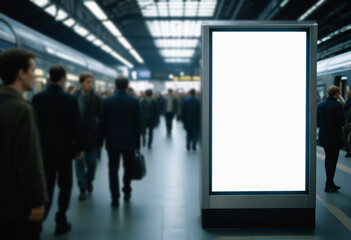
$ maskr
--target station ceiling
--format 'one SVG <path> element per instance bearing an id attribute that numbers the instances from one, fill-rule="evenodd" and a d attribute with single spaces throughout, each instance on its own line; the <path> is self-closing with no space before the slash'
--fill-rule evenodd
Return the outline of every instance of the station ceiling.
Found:
<path id="1" fill-rule="evenodd" d="M 274 20 L 310 20 L 318 22 L 318 60 L 334 55 L 351 50 L 351 1 L 347 0 L 194 0 L 98 0 L 94 1 L 52 0 L 0 0 L 0 12 L 44 34 L 91 56 L 113 67 L 119 65 L 131 65 L 136 68 L 146 68 L 154 72 L 160 72 L 169 73 L 182 71 L 191 75 L 199 74 L 200 56 L 200 34 L 199 27 L 202 21 L 211 20 L 257 20 L 261 21 Z M 79 35 L 74 28 L 77 25 L 68 26 L 63 23 L 70 18 L 74 19 L 75 23 L 86 29 L 88 34 Z M 88 4 L 96 4 L 106 16 L 99 17 L 89 9 Z M 92 36 L 87 40 L 90 34 L 99 39 L 107 46 L 103 49 Z M 46 11 L 51 5 L 55 5 L 53 17 Z M 112 26 L 112 30 L 105 25 L 108 20 Z M 68 16 L 60 15 L 59 10 L 64 11 Z M 111 50 L 118 54 L 112 54 Z M 34 3 L 39 1 L 39 5 Z"/>

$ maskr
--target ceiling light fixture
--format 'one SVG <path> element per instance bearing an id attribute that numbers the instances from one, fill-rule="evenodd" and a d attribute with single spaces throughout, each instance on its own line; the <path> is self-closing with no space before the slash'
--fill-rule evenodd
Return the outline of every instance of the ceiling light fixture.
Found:
<path id="1" fill-rule="evenodd" d="M 95 15 L 97 19 L 102 20 L 107 20 L 107 17 L 105 13 L 104 12 L 95 1 L 84 1 L 84 5 L 89 9 L 91 13 Z"/>
<path id="2" fill-rule="evenodd" d="M 298 18 L 298 21 L 304 20 L 305 19 L 320 7 L 326 0 L 320 0 L 314 5 Z"/>

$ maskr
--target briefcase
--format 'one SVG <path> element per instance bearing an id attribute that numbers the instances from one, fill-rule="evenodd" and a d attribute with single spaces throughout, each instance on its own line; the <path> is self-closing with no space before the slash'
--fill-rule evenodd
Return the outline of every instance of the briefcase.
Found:
<path id="1" fill-rule="evenodd" d="M 140 153 L 135 153 L 135 155 L 132 166 L 131 175 L 131 179 L 134 180 L 141 180 L 146 174 L 146 168 L 144 156 Z"/>

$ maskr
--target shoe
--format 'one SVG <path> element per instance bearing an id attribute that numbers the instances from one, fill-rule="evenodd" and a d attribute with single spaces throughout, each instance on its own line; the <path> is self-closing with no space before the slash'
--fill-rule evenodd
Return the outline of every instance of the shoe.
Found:
<path id="1" fill-rule="evenodd" d="M 190 150 L 190 145 L 188 144 L 186 144 L 186 147 L 189 152 Z"/>
<path id="2" fill-rule="evenodd" d="M 339 188 L 335 187 L 329 187 L 327 188 L 326 186 L 325 191 L 326 192 L 338 192 L 338 189 L 340 189 L 340 186 Z"/>
<path id="3" fill-rule="evenodd" d="M 349 152 L 347 152 L 345 156 L 347 158 L 351 157 L 351 153 Z"/>
<path id="4" fill-rule="evenodd" d="M 342 188 L 341 187 L 336 185 L 334 185 L 334 188 L 338 190 Z"/>
<path id="5" fill-rule="evenodd" d="M 93 191 L 93 187 L 92 183 L 90 183 L 87 185 L 87 189 L 88 193 L 92 193 Z"/>
<path id="6" fill-rule="evenodd" d="M 196 146 L 195 145 L 192 147 L 193 151 L 196 151 Z"/>
<path id="7" fill-rule="evenodd" d="M 151 149 L 152 148 L 150 144 L 148 147 L 148 149 Z"/>
<path id="8" fill-rule="evenodd" d="M 64 222 L 66 223 L 56 224 L 55 235 L 61 235 L 71 230 L 72 226 L 70 223 Z"/>
<path id="9" fill-rule="evenodd" d="M 125 194 L 124 197 L 124 201 L 129 202 L 131 198 L 131 194 Z"/>
<path id="10" fill-rule="evenodd" d="M 87 199 L 87 196 L 85 190 L 83 191 L 81 191 L 78 199 L 80 200 L 78 201 L 83 201 Z"/>
<path id="11" fill-rule="evenodd" d="M 119 201 L 117 200 L 112 200 L 111 204 L 113 208 L 114 207 L 118 207 L 119 205 Z"/>

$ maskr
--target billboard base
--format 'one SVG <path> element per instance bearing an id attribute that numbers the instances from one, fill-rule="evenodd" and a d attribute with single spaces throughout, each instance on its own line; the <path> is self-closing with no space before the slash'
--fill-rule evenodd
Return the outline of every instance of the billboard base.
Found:
<path id="1" fill-rule="evenodd" d="M 315 228 L 315 208 L 286 208 L 284 209 L 202 209 L 202 214 L 201 218 L 202 222 L 202 228 L 230 228 L 253 227 L 269 227 L 290 228 L 292 227 Z"/>

